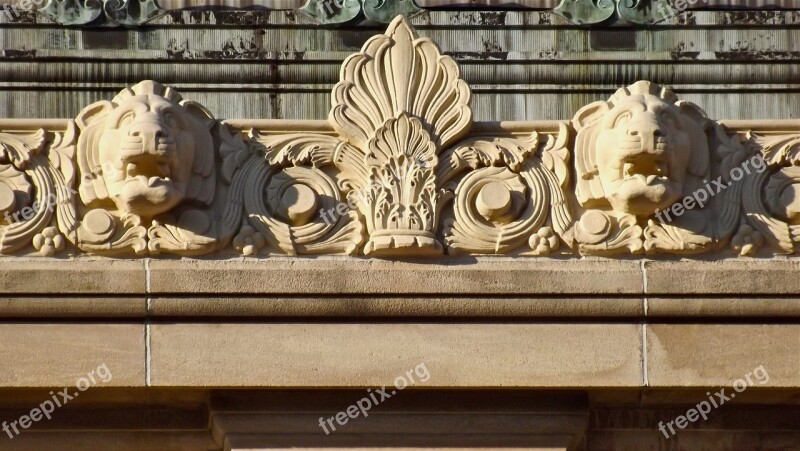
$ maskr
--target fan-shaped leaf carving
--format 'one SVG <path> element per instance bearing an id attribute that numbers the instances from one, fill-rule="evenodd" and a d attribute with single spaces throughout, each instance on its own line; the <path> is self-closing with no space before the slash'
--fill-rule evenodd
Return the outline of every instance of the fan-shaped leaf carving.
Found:
<path id="1" fill-rule="evenodd" d="M 361 52 L 346 59 L 341 70 L 341 81 L 334 87 L 332 95 L 333 105 L 329 119 L 336 130 L 355 146 L 364 147 L 375 132 L 389 119 L 404 113 L 420 119 L 437 147 L 442 149 L 463 136 L 471 126 L 472 114 L 469 106 L 470 91 L 466 83 L 459 78 L 459 68 L 452 58 L 441 55 L 439 48 L 428 38 L 418 38 L 403 16 L 398 16 L 389 26 L 385 35 L 375 36 L 366 42 Z"/>

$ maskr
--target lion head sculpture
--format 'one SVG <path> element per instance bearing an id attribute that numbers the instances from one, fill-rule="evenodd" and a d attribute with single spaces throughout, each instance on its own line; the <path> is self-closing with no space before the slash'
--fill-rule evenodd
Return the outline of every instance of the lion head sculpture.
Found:
<path id="1" fill-rule="evenodd" d="M 215 123 L 212 115 L 199 104 L 185 100 L 174 90 L 152 81 L 145 81 L 122 91 L 110 101 L 99 101 L 83 109 L 75 120 L 81 130 L 78 142 L 78 161 L 81 173 L 80 196 L 87 206 L 110 198 L 120 212 L 141 217 L 151 217 L 168 211 L 186 199 L 207 206 L 214 196 L 214 146 L 210 130 Z"/>
<path id="2" fill-rule="evenodd" d="M 577 131 L 576 148 L 577 198 L 582 207 L 589 209 L 604 209 L 610 207 L 613 211 L 644 217 L 652 215 L 656 210 L 668 207 L 683 195 L 689 176 L 703 177 L 709 167 L 709 149 L 705 128 L 708 122 L 704 112 L 691 103 L 678 100 L 674 93 L 655 84 L 645 81 L 640 81 L 628 87 L 620 89 L 607 101 L 595 102 L 581 109 L 572 120 Z"/>

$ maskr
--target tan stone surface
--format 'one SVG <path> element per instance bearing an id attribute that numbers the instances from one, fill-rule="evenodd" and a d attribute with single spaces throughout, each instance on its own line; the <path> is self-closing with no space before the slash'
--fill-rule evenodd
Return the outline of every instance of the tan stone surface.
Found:
<path id="1" fill-rule="evenodd" d="M 91 260 L 19 260 L 1 259 L 0 264 L 0 293 L 12 294 L 145 294 L 145 270 L 144 261 Z"/>
<path id="2" fill-rule="evenodd" d="M 739 317 L 800 317 L 800 298 L 791 298 L 777 297 L 773 298 L 761 297 L 752 298 L 746 297 L 715 297 L 711 298 L 703 297 L 647 297 L 648 317 Z"/>
<path id="3" fill-rule="evenodd" d="M 278 316 L 379 317 L 389 316 L 396 317 L 431 316 L 440 317 L 634 317 L 642 315 L 643 309 L 642 301 L 637 298 L 547 298 L 495 297 L 488 295 L 461 297 L 376 297 L 372 296 L 342 297 L 260 297 L 256 298 L 224 297 L 156 297 L 149 302 L 149 313 L 154 316 L 221 316 L 241 317 Z M 0 301 L 0 313 L 2 313 L 2 301 Z"/>
<path id="4" fill-rule="evenodd" d="M 104 387 L 124 387 L 143 386 L 145 382 L 145 359 L 144 326 L 132 324 L 0 324 L 0 363 L 0 387 L 74 387 L 77 379 L 105 364 L 112 375 L 108 383 L 98 384 Z"/>
<path id="5" fill-rule="evenodd" d="M 647 370 L 649 385 L 655 387 L 690 387 L 695 386 L 718 387 L 730 387 L 735 380 L 743 378 L 762 364 L 769 378 L 766 384 L 760 384 L 755 377 L 751 376 L 754 388 L 779 387 L 796 387 L 800 385 L 800 326 L 787 324 L 737 325 L 701 324 L 693 325 L 671 324 L 655 324 L 647 326 Z M 747 390 L 740 395 L 747 396 Z"/>
<path id="6" fill-rule="evenodd" d="M 671 262 L 649 261 L 644 263 L 646 279 L 646 289 L 648 294 L 746 294 L 750 295 L 767 294 L 800 294 L 800 278 L 796 277 L 800 264 L 793 260 L 724 260 L 722 261 L 689 261 Z"/>
<path id="7" fill-rule="evenodd" d="M 11 318 L 39 317 L 58 318 L 89 317 L 97 318 L 102 317 L 144 317 L 146 313 L 146 300 L 144 296 L 136 297 L 92 297 L 0 297 L 0 317 Z"/>
<path id="8" fill-rule="evenodd" d="M 153 260 L 149 262 L 152 293 L 185 293 L 368 294 L 496 294 L 501 295 L 520 294 L 642 294 L 642 281 L 638 262 L 627 261 L 542 261 L 531 259 L 498 259 L 494 258 L 466 259 L 455 261 L 410 262 L 329 257 L 316 259 L 280 258 L 258 261 Z"/>
<path id="9" fill-rule="evenodd" d="M 154 386 L 283 387 L 357 387 L 391 385 L 395 378 L 423 362 L 431 378 L 423 387 L 601 387 L 610 386 L 628 387 L 641 385 L 641 328 L 635 325 L 590 324 L 572 325 L 548 324 L 299 324 L 156 324 L 151 327 L 151 381 Z"/>

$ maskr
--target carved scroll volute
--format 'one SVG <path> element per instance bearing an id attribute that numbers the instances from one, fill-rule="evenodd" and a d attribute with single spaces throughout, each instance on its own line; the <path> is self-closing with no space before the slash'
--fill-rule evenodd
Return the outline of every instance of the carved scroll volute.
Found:
<path id="1" fill-rule="evenodd" d="M 66 241 L 62 233 L 74 213 L 73 191 L 70 187 L 74 181 L 75 171 L 73 163 L 75 130 L 74 122 L 68 121 L 64 130 L 54 131 L 37 130 L 0 132 L 0 254 L 8 254 L 32 244 L 35 251 L 44 256 L 50 256 L 65 249 Z"/>
<path id="2" fill-rule="evenodd" d="M 761 134 L 748 131 L 745 137 L 749 148 L 758 153 L 762 159 L 762 167 L 748 173 L 744 180 L 742 202 L 745 212 L 746 222 L 741 225 L 733 241 L 734 249 L 742 255 L 751 255 L 757 253 L 763 241 L 767 241 L 774 252 L 781 254 L 794 254 L 800 243 L 800 159 L 800 135 L 789 132 L 774 132 Z"/>
<path id="3" fill-rule="evenodd" d="M 512 252 L 529 255 L 547 255 L 558 249 L 560 243 L 559 236 L 571 241 L 565 234 L 572 221 L 571 213 L 565 195 L 568 188 L 569 172 L 568 168 L 569 152 L 566 146 L 569 136 L 566 124 L 561 123 L 557 133 L 539 133 L 535 131 L 526 137 L 469 137 L 446 151 L 437 170 L 437 182 L 454 195 L 453 217 L 445 220 L 443 232 L 448 254 L 508 254 Z M 467 175 L 458 180 L 460 175 L 468 171 Z M 551 221 L 546 225 L 549 210 Z"/>
<path id="4" fill-rule="evenodd" d="M 363 253 L 370 255 L 441 254 L 442 246 L 435 237 L 438 212 L 444 198 L 436 189 L 434 171 L 441 151 L 467 134 L 472 121 L 469 87 L 459 76 L 459 68 L 453 59 L 443 55 L 430 39 L 418 38 L 402 16 L 398 16 L 390 25 L 385 35 L 375 36 L 366 42 L 360 53 L 351 56 L 343 64 L 340 81 L 332 91 L 333 107 L 328 118 L 333 126 L 351 146 L 348 150 L 355 155 L 337 155 L 335 163 L 342 172 L 342 180 L 352 189 L 366 194 L 367 201 L 359 207 L 366 220 L 369 238 Z"/>

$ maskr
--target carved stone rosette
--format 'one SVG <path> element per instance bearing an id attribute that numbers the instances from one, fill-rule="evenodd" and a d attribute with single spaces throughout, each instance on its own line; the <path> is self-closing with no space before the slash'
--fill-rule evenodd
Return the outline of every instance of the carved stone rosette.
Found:
<path id="1" fill-rule="evenodd" d="M 397 17 L 384 34 L 368 39 L 360 52 L 346 59 L 332 94 L 332 106 L 327 122 L 239 120 L 219 122 L 204 107 L 151 80 L 121 91 L 114 99 L 89 104 L 73 121 L 0 121 L 0 253 L 144 256 L 165 253 L 188 255 L 234 252 L 247 256 L 332 254 L 403 257 L 493 254 L 514 256 L 733 253 L 764 256 L 795 253 L 800 233 L 800 124 L 723 123 L 709 119 L 699 107 L 682 100 L 667 88 L 641 80 L 579 110 L 571 121 L 473 124 L 469 89 L 453 59 L 444 55 L 430 39 L 418 37 L 403 17 Z"/>

